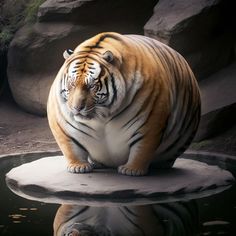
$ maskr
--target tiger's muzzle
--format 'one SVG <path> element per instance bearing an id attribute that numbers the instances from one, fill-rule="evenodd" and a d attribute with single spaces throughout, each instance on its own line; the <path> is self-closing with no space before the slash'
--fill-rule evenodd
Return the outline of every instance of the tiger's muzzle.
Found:
<path id="1" fill-rule="evenodd" d="M 77 116 L 84 119 L 92 119 L 94 117 L 94 113 L 95 109 L 94 107 L 89 107 L 91 108 L 84 106 L 82 107 L 75 107 L 71 108 L 71 111 L 74 116 Z"/>

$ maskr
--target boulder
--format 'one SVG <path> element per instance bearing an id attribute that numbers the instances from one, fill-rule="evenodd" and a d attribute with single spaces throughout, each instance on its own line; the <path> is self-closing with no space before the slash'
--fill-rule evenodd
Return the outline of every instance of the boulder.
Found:
<path id="1" fill-rule="evenodd" d="M 90 7 L 92 2 L 93 5 L 95 1 L 93 0 L 47 0 L 39 7 L 38 14 L 38 20 L 41 21 L 61 21 L 70 20 L 74 18 L 75 18 L 75 11 L 80 17 L 82 13 L 83 17 L 84 16 L 88 14 L 87 11 L 84 11 L 84 7 Z"/>
<path id="2" fill-rule="evenodd" d="M 84 40 L 104 31 L 115 31 L 121 33 L 130 33 L 143 34 L 143 26 L 147 19 L 151 16 L 153 8 L 157 0 L 148 1 L 148 4 L 143 0 L 136 1 L 135 5 L 130 1 L 120 0 L 115 3 L 110 1 L 79 1 L 57 0 L 48 0 L 39 8 L 38 17 L 39 21 L 34 24 L 29 24 L 22 27 L 15 35 L 10 45 L 8 56 L 8 78 L 12 94 L 16 102 L 25 110 L 33 114 L 42 115 L 46 115 L 46 105 L 49 89 L 56 74 L 64 60 L 62 55 L 65 49 L 69 48 L 73 49 Z"/>
<path id="3" fill-rule="evenodd" d="M 177 50 L 186 58 L 198 79 L 201 79 L 218 70 L 228 64 L 232 58 L 233 46 L 234 44 L 232 35 L 235 35 L 235 28 L 232 22 L 235 18 L 232 9 L 233 1 L 211 0 L 169 0 L 171 1 L 160 0 L 154 9 L 154 13 L 144 27 L 145 35 L 155 38 L 167 44 Z"/>
<path id="4" fill-rule="evenodd" d="M 115 28 L 111 31 L 116 31 L 116 24 L 120 25 L 126 28 L 129 25 L 137 29 L 139 28 L 139 32 L 143 34 L 143 26 L 151 15 L 154 7 L 158 0 L 151 0 L 147 1 L 143 0 L 136 0 L 134 5 L 134 0 L 117 0 L 115 1 L 105 0 L 47 0 L 39 7 L 38 16 L 38 21 L 58 21 L 56 22 L 65 21 L 70 21 L 75 22 L 79 24 L 94 24 L 98 26 L 102 23 L 103 24 L 107 24 L 111 23 Z"/>
<path id="5" fill-rule="evenodd" d="M 44 24 L 26 25 L 17 32 L 10 46 L 8 54 L 8 80 L 12 94 L 15 100 L 22 108 L 31 113 L 39 115 L 46 115 L 46 107 L 47 99 L 50 87 L 53 80 L 54 79 L 58 69 L 63 62 L 62 54 L 65 49 L 66 45 L 75 46 L 75 42 L 71 39 L 75 31 L 75 26 L 71 24 Z"/>

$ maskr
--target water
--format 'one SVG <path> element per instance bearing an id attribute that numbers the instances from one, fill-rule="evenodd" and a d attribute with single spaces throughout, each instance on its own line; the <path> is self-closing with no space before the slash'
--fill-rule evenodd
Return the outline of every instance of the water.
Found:
<path id="1" fill-rule="evenodd" d="M 137 206 L 122 206 L 100 207 L 73 205 L 67 205 L 49 204 L 28 200 L 20 197 L 11 192 L 7 187 L 5 183 L 5 174 L 14 167 L 33 160 L 37 159 L 37 157 L 17 157 L 13 156 L 6 158 L 0 158 L 0 235 L 9 236 L 19 236 L 38 235 L 42 236 L 53 235 L 53 230 L 57 236 L 66 235 L 76 236 L 78 230 L 84 232 L 80 235 L 131 235 L 172 235 L 186 236 L 199 235 L 236 235 L 236 185 L 218 194 L 203 198 L 187 201 L 182 201 L 167 203 Z M 236 171 L 231 169 L 230 171 L 236 173 Z"/>

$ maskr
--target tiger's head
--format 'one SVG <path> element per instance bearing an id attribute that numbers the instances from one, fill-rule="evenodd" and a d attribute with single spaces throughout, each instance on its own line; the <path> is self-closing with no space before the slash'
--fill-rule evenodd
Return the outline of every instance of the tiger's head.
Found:
<path id="1" fill-rule="evenodd" d="M 65 60 L 61 83 L 61 95 L 66 103 L 70 111 L 75 118 L 86 119 L 91 119 L 97 116 L 100 117 L 106 117 L 119 107 L 125 95 L 125 90 L 127 87 L 120 69 L 122 63 L 122 59 L 117 51 L 112 50 L 114 48 L 108 47 L 104 48 L 101 41 L 100 43 L 94 46 L 89 45 L 80 45 L 73 51 L 71 50 L 67 50 L 63 53 Z"/>

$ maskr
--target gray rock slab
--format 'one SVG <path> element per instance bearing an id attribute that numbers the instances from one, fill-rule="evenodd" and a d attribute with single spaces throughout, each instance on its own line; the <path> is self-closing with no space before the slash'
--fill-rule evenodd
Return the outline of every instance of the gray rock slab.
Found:
<path id="1" fill-rule="evenodd" d="M 154 14 L 144 26 L 145 34 L 151 37 L 157 38 L 159 40 L 169 45 L 172 37 L 182 31 L 189 26 L 190 21 L 194 17 L 198 16 L 200 14 L 204 11 L 209 10 L 210 7 L 217 5 L 221 1 L 209 0 L 211 1 L 203 0 L 171 0 L 167 1 L 163 0 L 159 0 L 157 4 L 154 9 Z M 185 41 L 185 46 L 182 42 L 180 49 L 186 51 L 190 44 L 194 44 L 194 41 L 188 42 Z M 191 48 L 192 48 L 197 45 L 192 45 Z M 204 37 L 201 41 L 205 40 Z M 178 42 L 174 43 L 177 44 Z"/>
<path id="2" fill-rule="evenodd" d="M 144 28 L 144 35 L 155 38 L 167 44 L 175 49 L 185 57 L 196 75 L 197 79 L 201 79 L 206 77 L 227 65 L 231 59 L 233 48 L 233 42 L 231 34 L 234 35 L 234 28 L 231 22 L 229 15 L 233 15 L 230 10 L 233 6 L 221 0 L 168 0 L 170 1 L 160 0 L 154 9 L 153 15 L 145 25 Z M 221 27 L 227 27 L 227 30 L 223 31 Z"/>
<path id="3" fill-rule="evenodd" d="M 234 63 L 229 66 L 212 75 L 199 83 L 201 93 L 202 107 L 202 114 L 200 123 L 197 134 L 196 133 L 195 141 L 200 141 L 204 139 L 208 138 L 226 130 L 228 128 L 235 124 L 236 116 L 236 63 Z"/>
<path id="4" fill-rule="evenodd" d="M 236 103 L 236 62 L 234 63 L 233 63 L 229 66 L 210 76 L 204 80 L 200 81 L 199 85 L 201 90 L 202 106 L 202 115 L 226 106 Z"/>
<path id="5" fill-rule="evenodd" d="M 217 166 L 211 166 L 198 161 L 178 158 L 173 169 L 167 170 L 153 170 L 149 175 L 141 177 L 131 177 L 118 174 L 116 170 L 108 169 L 98 169 L 86 174 L 74 174 L 67 172 L 65 159 L 61 156 L 43 158 L 20 166 L 12 169 L 6 176 L 6 182 L 10 189 L 17 194 L 28 199 L 37 200 L 45 202 L 65 204 L 68 203 L 87 205 L 86 204 L 94 205 L 99 204 L 111 205 L 118 204 L 141 204 L 174 201 L 182 199 L 192 199 L 205 196 L 222 191 L 230 186 L 235 179 L 230 172 L 221 169 Z"/>
<path id="6" fill-rule="evenodd" d="M 40 21 L 51 20 L 58 20 L 60 16 L 61 17 L 64 16 L 64 17 L 69 15 L 70 17 L 74 12 L 74 11 L 79 9 L 81 6 L 90 4 L 93 0 L 76 0 L 72 1 L 64 0 L 63 1 L 59 0 L 47 0 L 39 7 L 38 14 L 38 18 Z"/>

